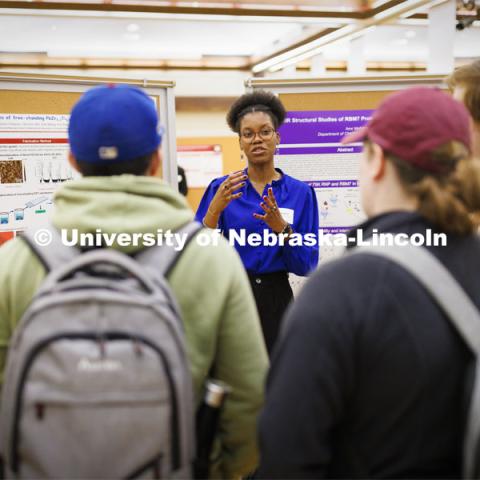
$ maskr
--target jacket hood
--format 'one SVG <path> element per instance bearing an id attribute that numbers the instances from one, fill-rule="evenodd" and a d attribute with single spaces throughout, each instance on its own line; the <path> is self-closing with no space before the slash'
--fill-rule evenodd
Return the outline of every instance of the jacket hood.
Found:
<path id="1" fill-rule="evenodd" d="M 97 229 L 108 235 L 123 233 L 132 235 L 150 233 L 157 235 L 159 231 L 176 230 L 193 219 L 193 214 L 184 198 L 159 178 L 129 175 L 107 177 L 85 177 L 78 180 L 69 182 L 56 192 L 54 199 L 55 208 L 53 216 L 53 224 L 60 229 L 77 229 L 79 233 L 96 233 Z M 115 242 L 113 246 L 118 249 L 127 252 L 135 251 L 143 247 L 139 245 L 121 246 Z"/>

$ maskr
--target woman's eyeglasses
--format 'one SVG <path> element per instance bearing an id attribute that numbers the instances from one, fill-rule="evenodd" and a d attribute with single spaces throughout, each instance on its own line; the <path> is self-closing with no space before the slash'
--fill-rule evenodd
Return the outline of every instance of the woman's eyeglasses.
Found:
<path id="1" fill-rule="evenodd" d="M 254 132 L 250 130 L 246 130 L 242 132 L 241 133 L 241 137 L 245 142 L 249 143 L 253 142 L 257 134 L 259 136 L 261 140 L 268 141 L 272 139 L 275 132 L 276 131 L 270 128 L 265 128 L 263 129 L 262 129 L 258 132 Z"/>

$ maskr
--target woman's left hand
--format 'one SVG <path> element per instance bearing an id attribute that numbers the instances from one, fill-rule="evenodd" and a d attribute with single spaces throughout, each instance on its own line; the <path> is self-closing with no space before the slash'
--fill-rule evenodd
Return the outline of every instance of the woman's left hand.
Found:
<path id="1" fill-rule="evenodd" d="M 287 223 L 283 218 L 279 210 L 272 188 L 268 188 L 268 196 L 263 196 L 264 202 L 260 203 L 261 208 L 263 209 L 265 213 L 264 215 L 253 213 L 254 217 L 263 221 L 276 233 L 281 233 L 284 229 L 286 227 Z"/>

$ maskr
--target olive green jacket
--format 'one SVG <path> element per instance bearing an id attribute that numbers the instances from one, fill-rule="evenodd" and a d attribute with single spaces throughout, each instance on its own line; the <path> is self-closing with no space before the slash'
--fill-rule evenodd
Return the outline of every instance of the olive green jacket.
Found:
<path id="1" fill-rule="evenodd" d="M 225 403 L 220 422 L 219 435 L 220 455 L 216 470 L 217 474 L 227 478 L 237 477 L 254 469 L 257 463 L 256 430 L 256 418 L 263 401 L 263 386 L 268 362 L 255 305 L 244 269 L 235 250 L 221 237 L 217 246 L 202 247 L 193 240 L 173 270 L 169 280 L 183 315 L 187 345 L 197 402 L 201 399 L 203 384 L 213 365 L 215 377 L 232 386 L 232 392 Z M 75 228 L 81 233 L 94 232 L 99 228 L 105 233 L 157 233 L 157 229 L 173 231 L 194 218 L 184 199 L 158 178 L 124 175 L 114 177 L 89 177 L 67 183 L 55 194 L 53 224 L 58 228 L 69 230 Z M 13 331 L 45 276 L 45 269 L 21 238 L 17 238 L 0 247 L 0 371 L 3 378 L 8 343 Z M 129 252 L 139 248 L 114 245 L 117 249 Z"/>

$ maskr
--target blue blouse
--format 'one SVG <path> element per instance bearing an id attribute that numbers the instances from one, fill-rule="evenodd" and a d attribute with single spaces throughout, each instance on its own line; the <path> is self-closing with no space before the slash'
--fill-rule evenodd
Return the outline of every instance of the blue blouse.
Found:
<path id="1" fill-rule="evenodd" d="M 246 269 L 253 274 L 261 274 L 282 271 L 287 271 L 303 277 L 317 267 L 319 255 L 318 240 L 319 218 L 317 200 L 314 190 L 305 183 L 283 173 L 280 169 L 275 169 L 282 174 L 280 179 L 266 185 L 263 195 L 268 195 L 268 187 L 272 188 L 276 201 L 284 219 L 291 224 L 295 233 L 305 234 L 309 233 L 315 235 L 315 246 L 299 245 L 291 245 L 286 241 L 284 246 L 265 246 L 262 242 L 261 246 L 239 245 L 238 240 L 233 243 L 239 254 Z M 265 214 L 259 204 L 264 201 L 247 178 L 245 186 L 235 192 L 244 192 L 241 197 L 232 201 L 221 214 L 218 227 L 226 238 L 230 239 L 230 230 L 237 230 L 244 229 L 247 236 L 253 233 L 264 235 L 264 231 L 273 232 L 263 221 L 253 217 L 253 213 Z M 201 223 L 207 212 L 209 205 L 220 185 L 228 176 L 214 179 L 207 188 L 196 213 L 196 220 Z M 288 209 L 285 214 L 281 209 Z"/>

